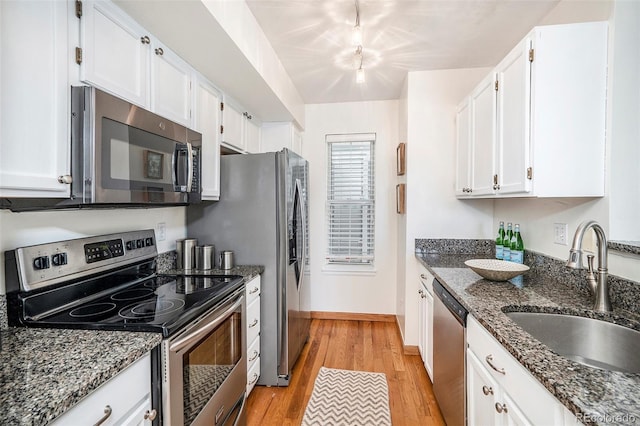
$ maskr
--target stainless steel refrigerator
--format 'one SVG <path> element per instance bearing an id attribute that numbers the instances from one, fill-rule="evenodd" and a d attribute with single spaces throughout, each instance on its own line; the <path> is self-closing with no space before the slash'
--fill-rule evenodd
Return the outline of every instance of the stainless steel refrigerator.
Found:
<path id="1" fill-rule="evenodd" d="M 307 218 L 308 214 L 307 194 L 308 174 L 308 162 L 291 151 L 285 149 L 279 152 L 271 153 L 222 156 L 220 164 L 221 193 L 219 202 L 205 202 L 187 207 L 188 237 L 197 237 L 200 243 L 213 243 L 218 250 L 233 250 L 236 265 L 264 265 L 264 272 L 261 278 L 261 360 L 259 385 L 287 386 L 291 378 L 292 369 L 309 335 L 309 275 L 307 270 L 308 238 Z"/>

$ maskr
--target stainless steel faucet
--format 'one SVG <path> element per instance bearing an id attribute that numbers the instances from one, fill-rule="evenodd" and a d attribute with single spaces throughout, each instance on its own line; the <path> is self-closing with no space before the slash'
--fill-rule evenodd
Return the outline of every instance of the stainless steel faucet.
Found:
<path id="1" fill-rule="evenodd" d="M 612 310 L 609 296 L 607 279 L 608 275 L 607 262 L 608 253 L 606 236 L 604 230 L 596 221 L 588 220 L 580 224 L 576 230 L 574 237 L 572 246 L 566 266 L 575 269 L 582 269 L 582 242 L 585 232 L 589 229 L 593 229 L 597 237 L 598 253 L 598 265 L 597 272 L 594 271 L 593 259 L 593 255 L 588 255 L 588 280 L 590 289 L 595 296 L 594 310 L 602 312 L 608 312 Z"/>

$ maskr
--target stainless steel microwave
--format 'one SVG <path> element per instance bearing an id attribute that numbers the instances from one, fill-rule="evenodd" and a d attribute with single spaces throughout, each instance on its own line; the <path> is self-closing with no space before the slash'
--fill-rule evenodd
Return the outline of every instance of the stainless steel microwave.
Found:
<path id="1" fill-rule="evenodd" d="M 123 207 L 163 205 L 182 205 L 201 201 L 201 134 L 95 88 L 87 86 L 71 87 L 71 176 L 60 176 L 61 182 L 71 184 L 70 198 L 0 198 L 0 208 L 8 208 L 15 211 L 88 207 Z"/>
<path id="2" fill-rule="evenodd" d="M 121 99 L 92 87 L 80 86 L 71 88 L 71 119 L 72 175 L 71 190 L 72 198 L 81 204 L 135 204 L 139 205 L 172 204 L 183 204 L 201 201 L 200 169 L 200 153 L 202 138 L 200 134 Z"/>

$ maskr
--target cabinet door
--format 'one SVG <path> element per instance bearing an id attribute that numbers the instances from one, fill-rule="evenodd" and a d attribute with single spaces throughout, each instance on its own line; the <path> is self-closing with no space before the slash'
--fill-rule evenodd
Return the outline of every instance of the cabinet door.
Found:
<path id="1" fill-rule="evenodd" d="M 70 185 L 58 183 L 58 176 L 70 174 L 69 130 L 70 92 L 68 80 L 70 61 L 68 53 L 68 32 L 69 2 L 59 1 L 46 2 L 0 1 L 0 50 L 2 54 L 2 64 L 0 92 L 0 197 L 70 197 Z"/>
<path id="2" fill-rule="evenodd" d="M 467 348 L 467 416 L 469 426 L 486 426 L 498 424 L 501 419 L 496 417 L 496 397 L 499 390 L 497 384 L 471 350 Z"/>
<path id="3" fill-rule="evenodd" d="M 151 108 L 154 113 L 188 127 L 191 123 L 191 89 L 192 71 L 189 65 L 169 49 L 158 43 L 154 43 L 151 64 Z"/>
<path id="4" fill-rule="evenodd" d="M 425 348 L 426 356 L 424 360 L 425 368 L 430 378 L 433 379 L 433 308 L 434 300 L 432 294 L 426 291 L 424 300 L 425 320 L 425 328 L 424 332 L 425 336 Z"/>
<path id="5" fill-rule="evenodd" d="M 292 150 L 296 153 L 301 156 L 303 156 L 302 150 L 303 140 L 303 135 L 294 125 L 293 134 L 293 141 Z"/>
<path id="6" fill-rule="evenodd" d="M 195 84 L 195 114 L 194 129 L 202 134 L 201 162 L 202 192 L 202 200 L 218 200 L 220 195 L 220 158 L 219 137 L 220 115 L 220 104 L 221 98 L 220 93 L 208 82 L 203 77 L 197 77 Z"/>
<path id="7" fill-rule="evenodd" d="M 471 169 L 472 179 L 472 195 L 480 195 L 493 194 L 494 155 L 496 119 L 496 104 L 495 75 L 491 72 L 473 92 L 470 99 L 472 120 L 471 124 L 472 156 L 472 165 Z"/>
<path id="8" fill-rule="evenodd" d="M 457 137 L 456 172 L 456 185 L 455 190 L 457 196 L 470 195 L 471 185 L 471 123 L 470 97 L 467 97 L 458 108 L 456 117 Z"/>
<path id="9" fill-rule="evenodd" d="M 497 120 L 497 142 L 495 162 L 499 188 L 497 192 L 501 194 L 530 192 L 530 181 L 527 177 L 527 170 L 529 166 L 530 144 L 530 106 L 531 64 L 529 60 L 530 38 L 526 38 L 497 66 L 498 87 L 497 96 L 498 115 Z"/>
<path id="10" fill-rule="evenodd" d="M 420 282 L 418 293 L 419 312 L 418 325 L 418 347 L 421 358 L 426 365 L 426 295 L 425 297 L 426 290 Z"/>
<path id="11" fill-rule="evenodd" d="M 112 3 L 99 1 L 83 1 L 83 15 L 81 19 L 81 45 L 83 53 L 83 58 L 80 69 L 80 79 L 84 81 L 138 105 L 149 108 L 149 96 L 148 92 L 149 80 L 150 34 Z"/>
<path id="12" fill-rule="evenodd" d="M 222 143 L 243 151 L 245 150 L 244 135 L 244 122 L 245 118 L 241 109 L 232 101 L 225 97 L 224 102 L 224 108 L 222 112 L 222 122 L 223 128 L 221 141 Z"/>
<path id="13" fill-rule="evenodd" d="M 250 153 L 256 153 L 260 152 L 260 126 L 258 121 L 252 117 L 245 120 L 246 147 L 246 151 Z"/>
<path id="14" fill-rule="evenodd" d="M 528 419 L 509 394 L 503 393 L 500 399 L 504 401 L 499 403 L 502 410 L 503 411 L 497 415 L 503 417 L 503 422 L 501 423 L 507 426 L 531 426 L 533 423 Z M 496 407 L 496 410 L 499 410 L 500 408 Z"/>

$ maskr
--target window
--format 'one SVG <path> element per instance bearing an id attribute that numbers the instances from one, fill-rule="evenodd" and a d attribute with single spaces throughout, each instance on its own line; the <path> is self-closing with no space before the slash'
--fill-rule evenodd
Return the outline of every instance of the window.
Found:
<path id="1" fill-rule="evenodd" d="M 346 134 L 342 135 L 327 135 L 328 157 L 327 211 L 328 233 L 327 260 L 329 264 L 345 264 L 372 265 L 374 258 L 375 189 L 374 184 L 374 150 L 375 134 Z"/>

